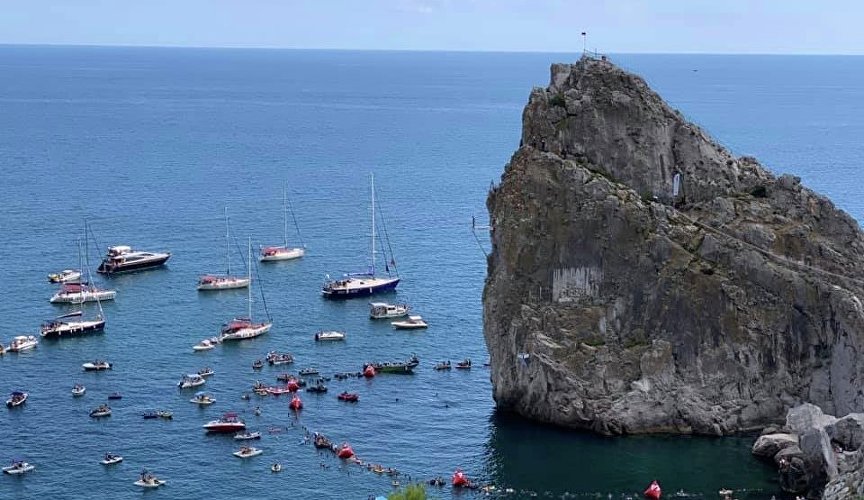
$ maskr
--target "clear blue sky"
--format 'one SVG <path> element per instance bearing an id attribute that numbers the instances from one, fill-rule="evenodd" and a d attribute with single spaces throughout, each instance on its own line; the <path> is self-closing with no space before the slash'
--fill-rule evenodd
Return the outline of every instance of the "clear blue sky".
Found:
<path id="1" fill-rule="evenodd" d="M 315 48 L 439 50 L 578 51 L 582 49 L 581 31 L 588 31 L 588 46 L 604 52 L 812 53 L 864 53 L 864 1 L 856 0 L 463 0 L 0 0 L 0 43 Z"/>

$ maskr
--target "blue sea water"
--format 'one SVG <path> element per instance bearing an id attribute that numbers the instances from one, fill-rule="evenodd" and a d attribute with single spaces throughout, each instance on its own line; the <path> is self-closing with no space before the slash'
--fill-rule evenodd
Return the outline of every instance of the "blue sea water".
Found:
<path id="1" fill-rule="evenodd" d="M 668 490 L 711 499 L 722 486 L 737 489 L 740 497 L 767 498 L 778 491 L 772 469 L 749 456 L 751 437 L 715 439 L 678 437 L 605 438 L 535 425 L 495 411 L 487 372 L 480 303 L 485 272 L 485 257 L 469 229 L 472 215 L 485 220 L 485 196 L 519 142 L 522 109 L 532 86 L 547 84 L 549 63 L 576 59 L 572 54 L 433 53 L 0 46 L 0 254 L 4 285 L 0 290 L 1 340 L 37 331 L 40 321 L 66 310 L 47 303 L 53 291 L 44 275 L 76 264 L 75 242 L 87 218 L 99 243 L 90 260 L 112 243 L 174 253 L 166 269 L 108 279 L 118 299 L 103 306 L 109 323 L 103 335 L 41 344 L 34 352 L 0 357 L 0 391 L 29 390 L 32 397 L 22 409 L 0 411 L 0 461 L 19 455 L 38 466 L 32 475 L 0 478 L 0 498 L 88 498 L 98 491 L 112 499 L 141 495 L 132 484 L 144 466 L 169 482 L 151 498 L 362 498 L 391 490 L 390 479 L 345 464 L 302 443 L 303 427 L 352 444 L 361 458 L 424 479 L 462 468 L 473 478 L 540 495 L 623 496 L 637 493 L 654 477 Z M 861 153 L 864 59 L 843 57 L 677 56 L 620 55 L 613 60 L 643 75 L 664 97 L 738 154 L 754 154 L 774 171 L 794 173 L 860 220 Z M 196 354 L 190 346 L 217 333 L 221 323 L 246 311 L 245 291 L 204 295 L 195 291 L 196 276 L 224 268 L 222 211 L 227 205 L 237 239 L 251 238 L 256 246 L 282 241 L 281 188 L 287 180 L 307 250 L 303 260 L 260 266 L 261 283 L 275 327 L 265 337 Z M 427 331 L 406 333 L 367 319 L 368 301 L 329 302 L 319 297 L 323 276 L 366 267 L 370 229 L 369 176 L 372 172 L 402 281 L 394 300 L 407 301 L 431 323 Z M 298 362 L 290 370 L 315 365 L 327 374 L 357 370 L 364 360 L 400 360 L 415 352 L 423 360 L 416 375 L 331 382 L 328 395 L 301 394 L 306 406 L 298 417 L 288 411 L 287 398 L 239 399 L 256 379 L 275 384 L 276 368 L 254 373 L 250 364 L 271 349 L 293 352 Z M 230 437 L 205 435 L 200 425 L 226 411 L 239 411 L 252 429 L 264 430 L 263 456 L 243 462 L 231 455 L 238 445 Z M 218 401 L 201 410 L 175 387 L 180 375 L 207 365 L 217 370 L 206 386 Z M 86 414 L 115 390 L 124 393 L 110 418 L 94 422 Z M 473 358 L 471 372 L 434 372 L 435 360 Z M 345 343 L 317 344 L 311 338 L 319 328 L 348 331 Z M 80 365 L 99 356 L 116 364 L 110 373 L 82 373 Z M 142 420 L 140 413 L 154 407 L 174 410 L 174 421 Z M 125 463 L 108 469 L 97 462 L 106 450 L 125 455 Z M 360 392 L 357 405 L 340 404 L 334 396 L 343 389 Z M 76 381 L 88 386 L 86 397 L 73 399 L 68 391 Z M 283 462 L 283 473 L 271 474 L 269 463 Z M 450 488 L 433 493 L 449 499 Z"/>

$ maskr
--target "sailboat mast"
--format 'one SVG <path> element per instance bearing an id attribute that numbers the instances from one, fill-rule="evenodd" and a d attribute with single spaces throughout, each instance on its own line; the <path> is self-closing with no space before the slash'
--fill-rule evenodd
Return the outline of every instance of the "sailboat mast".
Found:
<path id="1" fill-rule="evenodd" d="M 251 324 L 252 318 L 252 277 L 251 270 L 252 264 L 251 235 L 248 241 L 248 277 L 249 281 L 248 292 L 248 317 Z"/>
<path id="2" fill-rule="evenodd" d="M 284 229 L 283 227 L 284 241 L 284 246 L 287 250 L 288 246 L 288 224 L 287 215 L 288 217 L 287 209 L 287 180 L 283 188 L 283 221 Z"/>
<path id="3" fill-rule="evenodd" d="M 226 228 L 226 276 L 230 276 L 230 232 L 229 221 L 227 211 L 227 205 L 224 209 L 224 213 Z"/>
<path id="4" fill-rule="evenodd" d="M 374 173 L 370 174 L 371 184 L 371 194 L 372 192 L 371 201 L 371 222 L 372 220 L 371 229 L 371 266 L 372 274 L 374 277 L 375 271 L 375 260 L 376 256 L 375 243 L 375 200 L 374 177 Z"/>

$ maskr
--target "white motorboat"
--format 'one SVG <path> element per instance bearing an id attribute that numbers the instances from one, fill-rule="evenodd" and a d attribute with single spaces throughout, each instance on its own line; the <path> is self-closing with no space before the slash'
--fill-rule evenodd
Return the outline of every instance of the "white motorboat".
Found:
<path id="1" fill-rule="evenodd" d="M 291 247 L 288 243 L 288 212 L 290 208 L 291 213 L 297 233 L 298 239 L 300 239 L 300 232 L 296 217 L 287 196 L 287 181 L 283 191 L 283 215 L 284 237 L 283 245 L 279 246 L 274 245 L 262 247 L 260 251 L 259 261 L 263 262 L 286 261 L 300 258 L 305 255 L 305 246 L 301 241 L 301 247 Z"/>
<path id="2" fill-rule="evenodd" d="M 106 453 L 103 458 L 100 462 L 104 465 L 113 465 L 119 463 L 123 461 L 123 456 L 117 455 L 110 453 Z"/>
<path id="3" fill-rule="evenodd" d="M 233 453 L 233 455 L 239 458 L 250 458 L 262 454 L 263 450 L 252 447 L 248 447 L 244 446 L 239 450 Z"/>
<path id="4" fill-rule="evenodd" d="M 211 376 L 215 374 L 215 372 L 212 368 L 208 367 L 206 367 L 201 369 L 196 373 L 200 376 L 205 378 Z"/>
<path id="5" fill-rule="evenodd" d="M 254 440 L 261 439 L 261 433 L 257 431 L 253 432 L 247 432 L 235 434 L 234 437 L 235 440 Z"/>
<path id="6" fill-rule="evenodd" d="M 217 336 L 212 338 L 203 340 L 191 348 L 195 351 L 204 351 L 214 349 L 221 341 Z"/>
<path id="7" fill-rule="evenodd" d="M 85 371 L 97 371 L 110 370 L 113 368 L 113 364 L 103 360 L 95 360 L 97 361 L 83 363 L 82 366 Z"/>
<path id="8" fill-rule="evenodd" d="M 124 245 L 110 246 L 106 255 L 97 270 L 97 272 L 110 275 L 120 273 L 145 270 L 160 267 L 172 256 L 167 252 L 150 252 L 133 250 L 131 247 Z"/>
<path id="9" fill-rule="evenodd" d="M 225 413 L 220 419 L 211 421 L 202 426 L 207 432 L 222 433 L 234 433 L 245 430 L 246 426 L 244 421 L 239 418 L 236 413 Z"/>
<path id="10" fill-rule="evenodd" d="M 316 341 L 340 341 L 345 339 L 347 335 L 343 332 L 335 331 L 318 331 L 314 337 Z"/>
<path id="11" fill-rule="evenodd" d="M 266 308 L 266 302 L 263 301 L 268 318 L 267 322 L 254 322 L 252 319 L 252 286 L 248 287 L 248 309 L 246 318 L 235 318 L 222 327 L 219 337 L 221 341 L 229 341 L 242 340 L 254 338 L 266 333 L 271 329 L 273 323 L 269 321 L 269 312 Z M 248 275 L 251 282 L 252 272 L 252 262 L 251 239 L 250 237 L 248 246 L 249 250 L 248 269 Z M 263 289 L 260 290 L 263 298 Z"/>
<path id="12" fill-rule="evenodd" d="M 198 374 L 187 374 L 179 381 L 177 385 L 181 389 L 191 388 L 200 386 L 206 384 L 206 379 Z"/>
<path id="13" fill-rule="evenodd" d="M 6 405 L 8 408 L 12 408 L 20 406 L 24 404 L 27 400 L 30 395 L 26 392 L 22 391 L 13 391 L 10 396 L 6 401 Z"/>
<path id="14" fill-rule="evenodd" d="M 103 404 L 98 407 L 92 410 L 89 414 L 90 417 L 95 418 L 99 418 L 111 416 L 112 412 L 111 408 L 107 404 Z"/>
<path id="15" fill-rule="evenodd" d="M 78 384 L 77 384 L 72 388 L 71 392 L 74 397 L 78 397 L 83 396 L 86 392 L 86 387 L 82 385 Z"/>
<path id="16" fill-rule="evenodd" d="M 216 398 L 213 398 L 211 394 L 204 392 L 198 392 L 189 402 L 204 406 L 210 405 L 216 402 Z"/>
<path id="17" fill-rule="evenodd" d="M 30 336 L 21 335 L 13 338 L 13 339 L 8 348 L 9 351 L 14 352 L 23 352 L 35 348 L 39 342 L 35 336 L 30 335 Z"/>
<path id="18" fill-rule="evenodd" d="M 117 292 L 116 290 L 101 289 L 86 283 L 66 283 L 61 286 L 60 290 L 51 297 L 50 302 L 57 304 L 80 304 L 86 302 L 111 300 L 115 299 Z"/>
<path id="19" fill-rule="evenodd" d="M 275 351 L 269 351 L 266 357 L 266 361 L 272 366 L 277 366 L 287 364 L 292 364 L 294 361 L 294 356 L 290 353 L 279 353 Z"/>
<path id="20" fill-rule="evenodd" d="M 81 279 L 82 275 L 81 271 L 68 269 L 64 269 L 58 273 L 49 274 L 48 279 L 50 283 L 73 283 L 78 281 Z"/>
<path id="21" fill-rule="evenodd" d="M 403 317 L 408 315 L 410 308 L 408 304 L 393 304 L 382 302 L 372 302 L 370 305 L 370 319 L 383 319 Z"/>
<path id="22" fill-rule="evenodd" d="M 25 474 L 23 473 L 29 472 L 35 469 L 35 466 L 27 462 L 20 460 L 13 460 L 10 466 L 4 467 L 2 469 L 3 472 L 7 474 L 14 475 Z"/>
<path id="23" fill-rule="evenodd" d="M 407 320 L 391 322 L 392 326 L 397 329 L 423 329 L 428 327 L 427 323 L 423 320 L 421 316 L 417 315 L 410 315 Z"/>
<path id="24" fill-rule="evenodd" d="M 252 278 L 248 277 L 231 276 L 231 249 L 230 226 L 226 206 L 225 211 L 225 219 L 226 231 L 225 235 L 226 251 L 226 275 L 213 275 L 209 274 L 200 277 L 197 286 L 197 290 L 202 291 L 214 291 L 234 289 L 245 288 L 249 286 Z"/>
<path id="25" fill-rule="evenodd" d="M 156 488 L 166 483 L 166 481 L 157 478 L 155 475 L 151 474 L 145 470 L 143 471 L 138 480 L 133 483 L 135 485 L 144 488 Z"/>

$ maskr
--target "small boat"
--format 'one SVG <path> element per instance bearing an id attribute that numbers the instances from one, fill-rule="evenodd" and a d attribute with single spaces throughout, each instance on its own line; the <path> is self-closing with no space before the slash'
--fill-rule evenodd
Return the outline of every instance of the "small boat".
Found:
<path id="1" fill-rule="evenodd" d="M 13 339 L 8 348 L 9 352 L 23 352 L 35 348 L 39 343 L 35 336 L 30 335 L 30 336 L 21 335 L 13 338 Z"/>
<path id="2" fill-rule="evenodd" d="M 252 366 L 253 370 L 260 370 L 264 367 L 264 363 L 262 359 L 258 359 L 253 362 Z"/>
<path id="3" fill-rule="evenodd" d="M 315 432 L 313 438 L 313 444 L 315 448 L 322 449 L 328 449 L 332 450 L 334 446 L 328 438 L 322 434 Z"/>
<path id="4" fill-rule="evenodd" d="M 51 283 L 71 283 L 76 282 L 81 279 L 82 275 L 81 271 L 77 270 L 65 269 L 58 273 L 48 274 L 48 281 Z"/>
<path id="5" fill-rule="evenodd" d="M 220 419 L 211 421 L 202 426 L 207 432 L 222 433 L 234 433 L 245 430 L 246 427 L 245 422 L 238 418 L 237 413 L 225 413 Z"/>
<path id="6" fill-rule="evenodd" d="M 164 410 L 161 410 L 157 412 L 157 416 L 162 419 L 170 420 L 173 419 L 173 412 Z"/>
<path id="7" fill-rule="evenodd" d="M 101 289 L 85 282 L 83 283 L 65 283 L 61 286 L 60 290 L 51 297 L 49 301 L 54 304 L 80 304 L 85 302 L 115 300 L 117 294 L 117 290 Z"/>
<path id="8" fill-rule="evenodd" d="M 466 487 L 470 487 L 470 482 L 465 474 L 460 469 L 456 469 L 452 477 L 451 483 L 453 487 L 459 488 Z"/>
<path id="9" fill-rule="evenodd" d="M 261 433 L 257 431 L 253 432 L 248 432 L 238 433 L 234 435 L 234 440 L 256 440 L 261 439 Z"/>
<path id="10" fill-rule="evenodd" d="M 244 446 L 237 451 L 233 453 L 234 456 L 245 459 L 257 456 L 263 453 L 263 450 L 254 447 L 250 447 Z"/>
<path id="11" fill-rule="evenodd" d="M 363 366 L 364 376 L 366 376 L 366 370 L 371 366 L 374 370 L 374 374 L 388 373 L 391 374 L 413 374 L 413 366 L 407 362 L 387 362 L 383 363 L 368 363 Z"/>
<path id="12" fill-rule="evenodd" d="M 301 247 L 291 247 L 288 243 L 288 212 L 290 208 L 298 238 L 300 240 L 300 232 L 296 217 L 287 196 L 287 181 L 286 185 L 283 189 L 283 215 L 284 237 L 283 245 L 279 246 L 272 245 L 260 248 L 260 262 L 269 262 L 291 260 L 303 257 L 305 254 L 305 245 L 301 242 Z"/>
<path id="13" fill-rule="evenodd" d="M 92 362 L 83 363 L 82 366 L 85 371 L 96 371 L 111 370 L 113 367 L 112 363 L 102 360 L 97 360 Z"/>
<path id="14" fill-rule="evenodd" d="M 289 408 L 295 411 L 300 411 L 303 407 L 303 403 L 301 399 L 295 394 L 292 398 L 289 404 Z"/>
<path id="15" fill-rule="evenodd" d="M 113 392 L 115 393 L 111 393 L 108 397 L 109 400 L 118 400 L 122 399 L 122 394 L 118 392 Z"/>
<path id="16" fill-rule="evenodd" d="M 221 343 L 218 337 L 214 337 L 212 338 L 203 340 L 191 348 L 195 351 L 204 351 L 214 349 L 217 345 Z"/>
<path id="17" fill-rule="evenodd" d="M 198 392 L 189 402 L 204 406 L 211 405 L 217 401 L 209 393 L 203 392 Z"/>
<path id="18" fill-rule="evenodd" d="M 275 473 L 281 472 L 282 468 L 281 464 L 277 462 L 271 465 L 271 471 Z"/>
<path id="19" fill-rule="evenodd" d="M 90 417 L 95 418 L 101 418 L 111 416 L 112 412 L 111 408 L 107 404 L 103 404 L 98 407 L 92 410 L 89 414 Z"/>
<path id="20" fill-rule="evenodd" d="M 155 419 L 159 418 L 159 412 L 155 411 L 147 411 L 142 414 L 143 419 Z"/>
<path id="21" fill-rule="evenodd" d="M 5 467 L 1 468 L 4 473 L 12 475 L 17 475 L 26 473 L 35 469 L 35 466 L 29 463 L 22 460 L 13 460 L 10 466 Z"/>
<path id="22" fill-rule="evenodd" d="M 301 377 L 306 376 L 320 375 L 319 374 L 319 370 L 315 368 L 307 368 L 299 370 L 299 374 Z"/>
<path id="23" fill-rule="evenodd" d="M 347 442 L 341 445 L 337 452 L 337 456 L 342 459 L 348 459 L 353 458 L 354 454 L 353 450 Z"/>
<path id="24" fill-rule="evenodd" d="M 278 353 L 274 351 L 270 351 L 267 355 L 265 359 L 270 365 L 275 366 L 286 364 L 290 364 L 294 362 L 294 356 L 290 353 Z"/>
<path id="25" fill-rule="evenodd" d="M 141 474 L 138 480 L 133 483 L 135 485 L 144 488 L 156 488 L 166 483 L 166 481 L 158 479 L 157 477 L 144 470 Z"/>
<path id="26" fill-rule="evenodd" d="M 128 272 L 139 271 L 158 268 L 165 264 L 172 254 L 166 252 L 151 252 L 134 250 L 130 247 L 125 245 L 118 245 L 109 247 L 106 255 L 97 269 L 98 273 L 109 275 Z"/>
<path id="27" fill-rule="evenodd" d="M 203 378 L 205 378 L 211 376 L 215 374 L 215 372 L 212 368 L 208 367 L 207 367 L 200 369 L 197 373 L 197 375 Z"/>
<path id="28" fill-rule="evenodd" d="M 408 304 L 393 304 L 382 302 L 372 302 L 370 305 L 370 319 L 385 319 L 403 317 L 408 315 L 410 307 Z"/>
<path id="29" fill-rule="evenodd" d="M 296 382 L 293 386 L 289 383 L 284 387 L 268 387 L 266 390 L 267 394 L 277 396 L 297 391 Z"/>
<path id="30" fill-rule="evenodd" d="M 461 369 L 466 370 L 471 369 L 472 364 L 471 360 L 466 358 L 466 359 L 462 361 L 457 363 L 455 367 L 457 369 Z"/>
<path id="31" fill-rule="evenodd" d="M 13 391 L 10 396 L 7 400 L 5 405 L 9 408 L 19 407 L 25 403 L 29 396 L 27 392 L 22 391 Z"/>
<path id="32" fill-rule="evenodd" d="M 653 480 L 646 489 L 643 494 L 647 499 L 652 500 L 659 500 L 661 496 L 662 492 L 661 488 L 659 484 L 656 480 Z"/>
<path id="33" fill-rule="evenodd" d="M 314 339 L 317 341 L 340 341 L 345 339 L 346 335 L 344 332 L 334 331 L 320 331 L 315 334 Z"/>
<path id="34" fill-rule="evenodd" d="M 71 392 L 74 397 L 79 397 L 84 395 L 86 391 L 86 387 L 82 385 L 78 384 L 77 384 L 72 388 Z"/>
<path id="35" fill-rule="evenodd" d="M 319 380 L 315 385 L 311 386 L 306 389 L 306 392 L 315 393 L 326 393 L 328 389 L 326 385 L 324 384 L 322 380 Z"/>
<path id="36" fill-rule="evenodd" d="M 123 461 L 123 456 L 117 455 L 110 453 L 105 453 L 101 462 L 104 465 L 113 465 L 119 463 Z"/>
<path id="37" fill-rule="evenodd" d="M 359 402 L 359 395 L 356 393 L 350 393 L 346 391 L 341 393 L 337 397 L 340 401 L 351 402 Z"/>
<path id="38" fill-rule="evenodd" d="M 453 367 L 448 359 L 447 361 L 443 361 L 438 363 L 434 366 L 435 371 L 449 370 Z"/>
<path id="39" fill-rule="evenodd" d="M 206 383 L 206 379 L 196 374 L 187 374 L 182 377 L 181 381 L 179 381 L 177 385 L 181 389 L 191 388 L 200 386 Z"/>
<path id="40" fill-rule="evenodd" d="M 407 320 L 390 322 L 395 329 L 424 329 L 428 327 L 427 323 L 423 320 L 421 316 L 417 315 L 410 315 Z"/>

